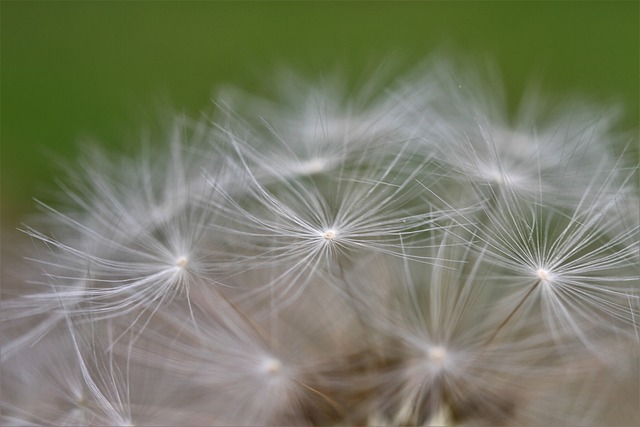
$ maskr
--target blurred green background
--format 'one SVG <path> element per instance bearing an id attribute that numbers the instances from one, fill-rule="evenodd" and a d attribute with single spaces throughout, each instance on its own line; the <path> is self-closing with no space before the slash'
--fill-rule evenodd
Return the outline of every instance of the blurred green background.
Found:
<path id="1" fill-rule="evenodd" d="M 336 66 L 357 72 L 393 53 L 408 66 L 426 57 L 433 49 L 450 48 L 458 53 L 485 54 L 496 61 L 504 77 L 513 105 L 532 77 L 543 76 L 544 89 L 555 95 L 582 93 L 596 100 L 621 100 L 626 108 L 625 125 L 632 129 L 638 128 L 639 68 L 639 2 L 343 2 L 43 2 L 1 2 L 1 187 L 2 219 L 5 226 L 14 226 L 26 212 L 34 211 L 32 196 L 43 196 L 53 185 L 55 167 L 49 152 L 73 160 L 80 140 L 89 137 L 120 149 L 127 135 L 135 135 L 143 125 L 151 123 L 159 105 L 164 103 L 193 116 L 209 108 L 213 89 L 224 83 L 252 90 L 259 88 L 261 75 L 270 75 L 278 65 L 285 64 L 305 72 L 333 71 Z"/>

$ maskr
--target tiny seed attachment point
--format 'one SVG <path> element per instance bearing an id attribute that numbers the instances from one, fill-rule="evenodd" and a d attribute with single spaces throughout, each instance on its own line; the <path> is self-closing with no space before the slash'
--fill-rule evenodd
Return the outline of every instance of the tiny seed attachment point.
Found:
<path id="1" fill-rule="evenodd" d="M 281 371 L 282 367 L 282 364 L 279 359 L 271 358 L 266 361 L 265 362 L 263 366 L 264 370 L 267 374 L 274 375 Z"/>
<path id="2" fill-rule="evenodd" d="M 323 237 L 327 240 L 331 240 L 331 241 L 335 240 L 336 236 L 336 232 L 332 229 L 326 229 L 322 234 Z"/>
<path id="3" fill-rule="evenodd" d="M 319 159 L 313 159 L 306 162 L 306 168 L 309 174 L 317 174 L 323 171 L 324 171 L 326 165 L 324 160 L 317 158 Z"/>
<path id="4" fill-rule="evenodd" d="M 552 281 L 554 276 L 553 275 L 549 270 L 542 268 L 541 268 L 537 270 L 536 274 L 537 276 L 541 281 L 546 283 Z"/>
<path id="5" fill-rule="evenodd" d="M 430 362 L 437 366 L 443 365 L 447 357 L 447 351 L 445 347 L 441 346 L 435 346 L 430 348 L 428 354 Z"/>
<path id="6" fill-rule="evenodd" d="M 176 266 L 177 266 L 182 269 L 186 267 L 187 266 L 189 262 L 188 258 L 184 256 L 180 256 L 176 261 Z"/>

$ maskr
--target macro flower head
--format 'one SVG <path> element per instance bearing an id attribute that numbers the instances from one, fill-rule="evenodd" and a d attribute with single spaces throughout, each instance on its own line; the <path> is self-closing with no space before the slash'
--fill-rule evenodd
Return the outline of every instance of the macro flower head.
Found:
<path id="1" fill-rule="evenodd" d="M 422 426 L 537 425 L 635 425 L 640 423 L 640 352 L 639 217 L 638 159 L 632 158 L 634 140 L 616 129 L 618 109 L 576 99 L 552 108 L 550 98 L 528 92 L 515 113 L 508 107 L 496 73 L 485 76 L 439 56 L 407 74 L 375 76 L 355 90 L 338 77 L 315 82 L 289 74 L 274 86 L 280 93 L 270 98 L 227 88 L 214 101 L 214 111 L 194 121 L 179 114 L 133 158 L 91 149 L 60 183 L 59 200 L 39 201 L 40 211 L 20 228 L 32 244 L 17 257 L 10 275 L 3 269 L 1 301 L 2 425 L 418 425 Z"/>

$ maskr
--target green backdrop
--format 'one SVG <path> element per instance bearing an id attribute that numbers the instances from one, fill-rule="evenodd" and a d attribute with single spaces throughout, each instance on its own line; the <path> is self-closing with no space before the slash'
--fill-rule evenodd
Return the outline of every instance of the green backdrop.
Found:
<path id="1" fill-rule="evenodd" d="M 168 104 L 193 116 L 210 107 L 212 91 L 224 82 L 253 90 L 260 86 L 260 78 L 284 63 L 305 72 L 331 71 L 337 67 L 356 73 L 373 62 L 395 55 L 406 67 L 427 56 L 433 49 L 449 49 L 459 54 L 485 55 L 495 60 L 504 76 L 512 105 L 532 77 L 542 76 L 544 90 L 556 95 L 579 93 L 601 101 L 622 101 L 626 109 L 625 125 L 633 130 L 638 127 L 639 69 L 639 2 L 582 2 L 258 2 L 1 2 L 1 196 L 3 225 L 13 227 L 25 213 L 34 210 L 32 196 L 41 196 L 54 187 L 54 157 L 73 159 L 80 141 L 91 138 L 120 149 L 123 142 L 153 120 L 159 105 Z"/>

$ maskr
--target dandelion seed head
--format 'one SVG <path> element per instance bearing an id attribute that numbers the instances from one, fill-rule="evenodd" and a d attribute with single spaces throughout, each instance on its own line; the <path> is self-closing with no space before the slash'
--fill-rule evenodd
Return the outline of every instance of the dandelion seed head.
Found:
<path id="1" fill-rule="evenodd" d="M 28 270 L 1 297 L 0 321 L 12 326 L 0 332 L 0 342 L 9 339 L 10 360 L 3 355 L 1 367 L 10 381 L 3 381 L 0 424 L 100 425 L 215 424 L 222 425 L 512 425 L 571 419 L 570 425 L 602 425 L 611 411 L 599 376 L 615 374 L 611 386 L 634 407 L 621 373 L 633 382 L 637 368 L 619 358 L 633 348 L 630 361 L 638 360 L 640 301 L 638 282 L 638 165 L 625 151 L 618 160 L 611 154 L 628 136 L 611 134 L 617 114 L 577 103 L 559 110 L 547 110 L 546 99 L 527 98 L 516 115 L 506 114 L 502 100 L 475 80 L 436 63 L 423 77 L 372 81 L 359 94 L 341 84 L 317 87 L 283 78 L 283 106 L 270 98 L 218 99 L 213 121 L 178 118 L 168 137 L 167 150 L 144 149 L 141 160 L 114 161 L 99 152 L 90 154 L 61 189 L 67 197 L 59 208 L 40 203 L 45 213 L 40 229 L 27 226 L 24 232 L 41 246 L 27 258 L 37 263 L 36 275 Z"/>

